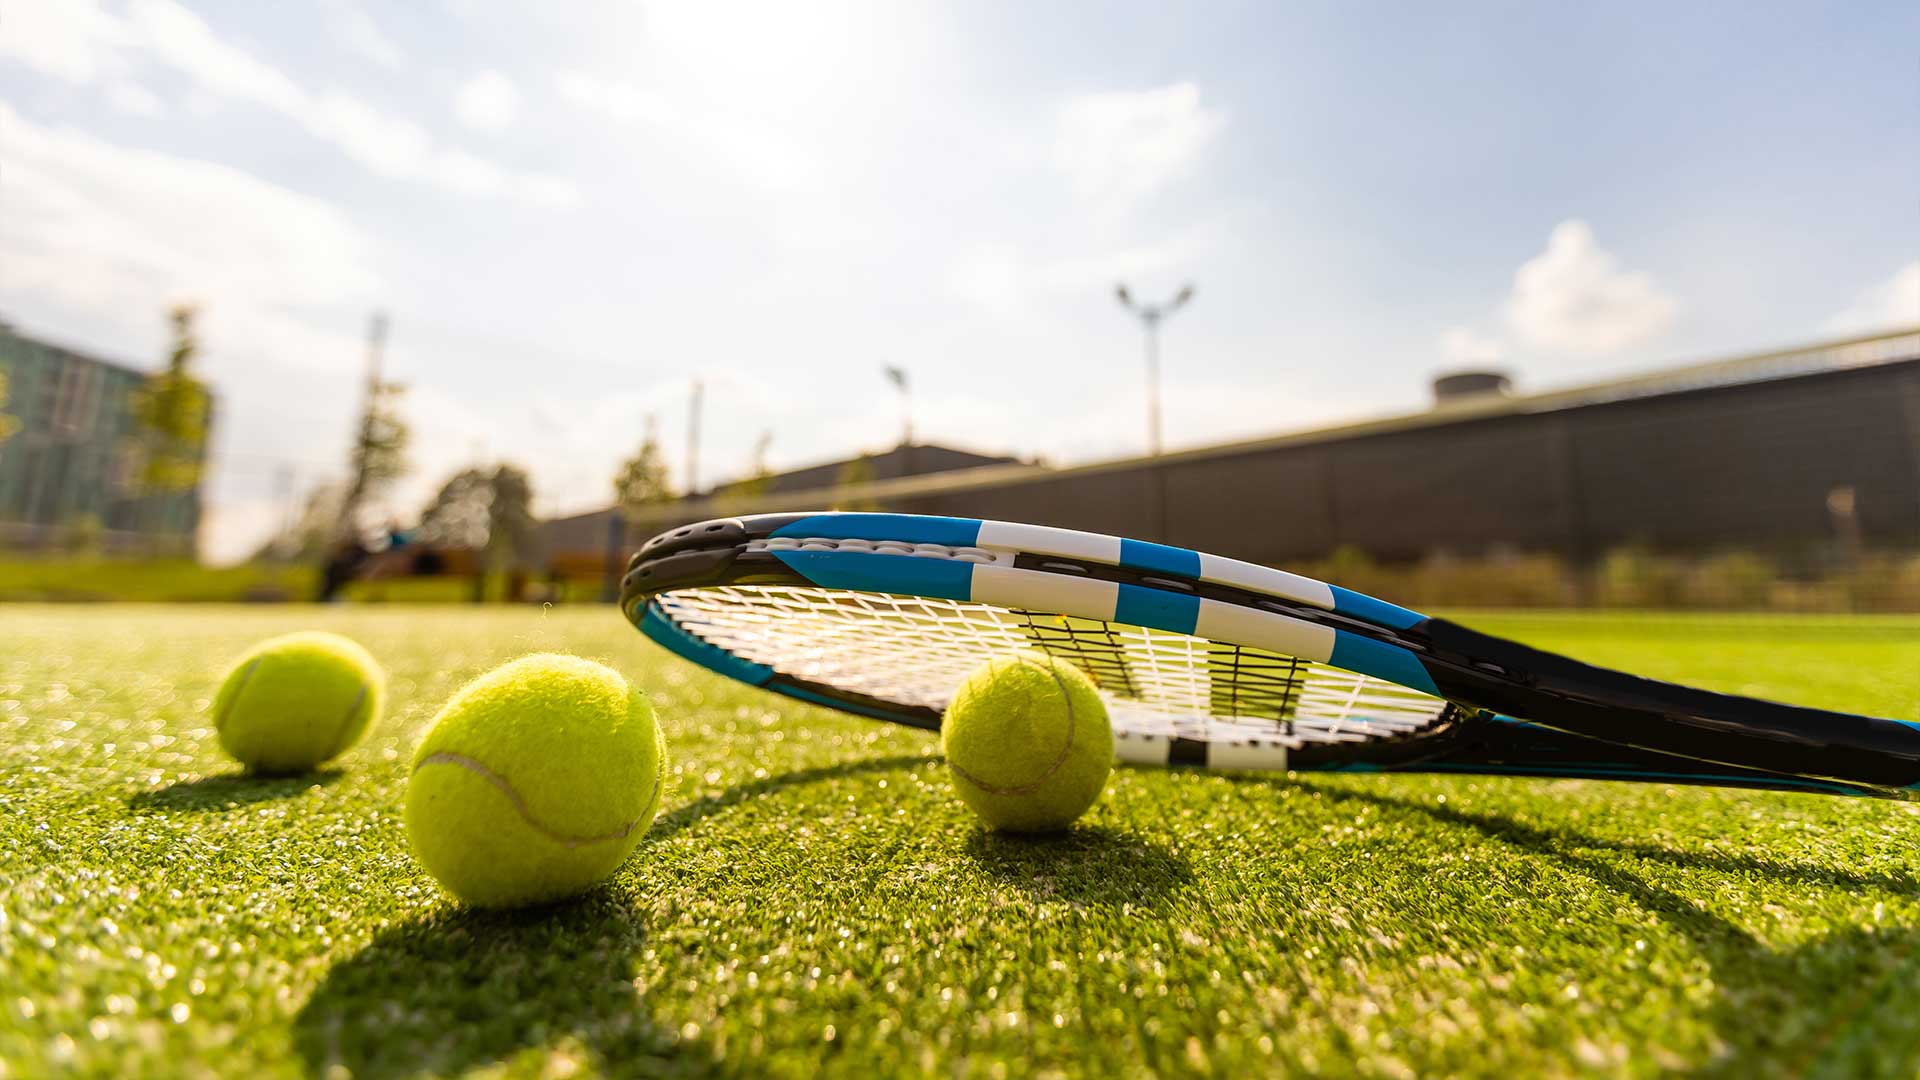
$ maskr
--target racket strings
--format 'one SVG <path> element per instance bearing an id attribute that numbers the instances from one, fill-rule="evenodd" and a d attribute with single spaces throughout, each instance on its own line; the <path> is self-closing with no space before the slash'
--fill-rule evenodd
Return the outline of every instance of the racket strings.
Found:
<path id="1" fill-rule="evenodd" d="M 1038 650 L 1083 670 L 1099 686 L 1118 732 L 1210 741 L 1268 740 L 1294 746 L 1400 737 L 1419 731 L 1439 718 L 1446 703 L 1415 691 L 1293 656 L 1129 625 L 943 599 L 789 586 L 722 586 L 664 593 L 653 600 L 664 615 L 697 637 L 744 659 L 814 684 L 912 707 L 943 710 L 955 688 L 983 662 L 1019 650 Z"/>

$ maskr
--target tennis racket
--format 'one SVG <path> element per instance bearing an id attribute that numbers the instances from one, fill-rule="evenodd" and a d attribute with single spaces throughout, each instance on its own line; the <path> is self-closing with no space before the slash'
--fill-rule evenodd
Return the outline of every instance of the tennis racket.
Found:
<path id="1" fill-rule="evenodd" d="M 1117 757 L 1126 763 L 1238 770 L 1428 771 L 1626 779 L 1911 798 L 1920 782 L 1920 723 L 1832 712 L 1716 693 L 1594 667 L 1285 571 L 1165 545 L 1049 527 L 961 518 L 879 513 L 801 513 L 723 519 L 677 528 L 650 539 L 632 558 L 622 585 L 622 610 L 647 637 L 690 661 L 750 685 L 860 715 L 934 731 L 953 690 L 977 665 L 1015 650 L 1039 650 L 1079 667 L 1095 681 L 1111 712 Z"/>

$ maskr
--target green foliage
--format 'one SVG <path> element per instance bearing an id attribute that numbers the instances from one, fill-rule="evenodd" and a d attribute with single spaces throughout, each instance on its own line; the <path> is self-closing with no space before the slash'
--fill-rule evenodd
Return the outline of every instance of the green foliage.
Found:
<path id="1" fill-rule="evenodd" d="M 400 401 L 405 391 L 405 385 L 382 378 L 380 362 L 388 325 L 385 314 L 374 315 L 369 338 L 370 364 L 360 418 L 349 455 L 349 478 L 341 498 L 340 513 L 323 551 L 331 553 L 340 539 L 357 538 L 362 526 L 361 513 L 367 501 L 378 496 L 409 469 L 405 453 L 411 438 L 410 428 L 400 411 Z"/>
<path id="2" fill-rule="evenodd" d="M 174 335 L 165 369 L 153 375 L 132 395 L 131 412 L 135 421 L 133 487 L 143 494 L 189 491 L 198 486 L 201 478 L 210 418 L 211 397 L 205 386 L 191 374 L 189 367 L 200 346 L 193 327 L 195 308 L 182 303 L 169 313 Z"/>
<path id="3" fill-rule="evenodd" d="M 533 553 L 537 539 L 537 524 L 532 511 L 532 489 L 526 472 L 514 466 L 503 464 L 493 468 L 468 468 L 449 478 L 422 513 L 419 537 L 424 542 L 444 546 L 484 551 L 483 565 L 496 569 L 525 562 Z"/>
<path id="4" fill-rule="evenodd" d="M 269 541 L 255 557 L 275 561 L 309 561 L 321 559 L 338 534 L 342 518 L 346 492 L 345 484 L 336 483 L 317 486 L 309 492 L 298 519 L 286 533 Z"/>
<path id="5" fill-rule="evenodd" d="M 1641 547 L 1631 546 L 1609 552 L 1603 557 L 1597 575 L 1598 602 L 1603 606 L 1627 608 L 1665 608 L 1677 606 L 1682 598 L 1681 586 L 1685 571 L 1678 560 L 1657 554 Z"/>
<path id="6" fill-rule="evenodd" d="M 615 505 L 630 525 L 645 520 L 652 509 L 671 501 L 675 496 L 664 459 L 651 428 L 635 454 L 623 462 L 613 481 Z"/>
<path id="7" fill-rule="evenodd" d="M 99 556 L 105 548 L 105 526 L 100 516 L 91 512 L 84 512 L 76 515 L 63 524 L 56 542 L 57 549 L 70 554 Z"/>
<path id="8" fill-rule="evenodd" d="M 1753 610 L 1766 607 L 1769 602 L 1772 585 L 1782 577 L 1778 566 L 1768 559 L 1752 553 L 1732 552 L 1712 556 L 1689 568 L 1682 576 L 1679 588 L 1684 606 L 1697 609 Z"/>
<path id="9" fill-rule="evenodd" d="M 109 601 L 198 602 L 280 601 L 312 594 L 314 576 L 310 568 L 252 563 L 226 567 L 208 567 L 186 559 L 117 559 L 85 555 L 77 557 L 42 558 L 18 557 L 0 561 L 0 602 L 47 601 L 105 602 Z"/>
<path id="10" fill-rule="evenodd" d="M 8 373 L 4 370 L 0 370 L 0 442 L 4 442 L 18 431 L 20 424 L 18 419 L 4 411 L 9 402 Z"/>
<path id="11" fill-rule="evenodd" d="M 953 797 L 935 736 L 815 708 L 726 681 L 646 644 L 606 609 L 185 608 L 13 608 L 0 617 L 0 898 L 0 1056 L 14 1076 L 920 1076 L 1914 1076 L 1920 1069 L 1920 818 L 1900 803 L 1668 786 L 1456 776 L 1232 775 L 1122 768 L 1079 827 L 1044 840 L 992 836 Z M 655 700 L 675 777 L 651 831 L 609 886 L 575 902 L 513 915 L 467 914 L 447 903 L 410 852 L 400 817 L 412 751 L 438 706 L 472 676 L 541 649 L 609 659 Z M 1912 719 L 1917 621 L 1552 614 L 1467 620 L 1478 627 L 1651 675 Z M 390 669 L 391 708 L 332 770 L 291 779 L 246 779 L 222 756 L 208 711 L 225 661 L 264 636 L 297 628 L 330 629 L 361 640 Z"/>
<path id="12" fill-rule="evenodd" d="M 1531 608 L 1581 606 L 1653 610 L 1766 611 L 1820 613 L 1920 612 L 1920 555 L 1894 552 L 1871 553 L 1846 566 L 1791 571 L 1773 559 L 1751 552 L 1725 552 L 1703 556 L 1664 555 L 1638 545 L 1610 551 L 1594 569 L 1585 571 L 1553 555 L 1509 553 L 1470 557 L 1435 554 L 1414 563 L 1382 564 L 1356 548 L 1342 548 L 1326 559 L 1288 563 L 1285 569 L 1425 611 L 1440 607 Z"/>
<path id="13" fill-rule="evenodd" d="M 533 495 L 530 478 L 523 469 L 503 463 L 495 469 L 492 476 L 487 550 L 490 564 L 496 567 L 524 564 L 535 553 L 538 537 L 538 524 L 533 511 Z"/>
<path id="14" fill-rule="evenodd" d="M 469 468 L 457 473 L 445 482 L 422 512 L 417 537 L 421 542 L 441 546 L 482 549 L 488 542 L 491 494 L 490 476 L 485 469 Z"/>
<path id="15" fill-rule="evenodd" d="M 357 528 L 360 507 L 387 489 L 393 481 L 406 473 L 409 467 L 406 454 L 411 438 L 410 428 L 398 408 L 406 387 L 401 383 L 376 379 L 370 385 L 350 456 L 350 482 L 344 497 L 344 509 L 340 527 L 348 529 Z"/>

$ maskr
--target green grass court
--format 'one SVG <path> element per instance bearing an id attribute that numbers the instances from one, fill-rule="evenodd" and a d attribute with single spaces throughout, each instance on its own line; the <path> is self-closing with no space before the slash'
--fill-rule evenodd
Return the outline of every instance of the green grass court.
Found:
<path id="1" fill-rule="evenodd" d="M 1920 805 L 1661 786 L 1460 777 L 1224 776 L 1121 770 L 1080 827 L 1056 840 L 987 835 L 949 790 L 933 737 L 796 704 L 728 683 L 664 655 L 607 609 L 100 608 L 8 607 L 0 617 L 0 1076 L 740 1075 L 1269 1075 L 1285 1071 L 1365 1076 L 1634 1074 L 1912 1076 L 1920 1065 Z M 450 691 L 492 665 L 538 648 L 578 652 L 610 663 L 652 691 L 670 739 L 673 782 L 650 836 L 611 885 L 574 904 L 502 916 L 461 913 L 409 857 L 399 812 L 415 735 Z M 1469 616 L 1472 624 L 1602 663 L 1721 689 L 1904 718 L 1920 718 L 1920 621 L 1585 615 Z M 307 626 L 354 635 L 389 667 L 390 715 L 332 772 L 300 780 L 246 780 L 220 755 L 206 710 L 226 660 L 260 637 Z"/>

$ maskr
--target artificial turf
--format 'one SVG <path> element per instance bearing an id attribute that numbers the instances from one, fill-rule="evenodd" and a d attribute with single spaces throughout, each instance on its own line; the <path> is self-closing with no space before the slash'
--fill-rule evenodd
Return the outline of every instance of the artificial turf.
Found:
<path id="1" fill-rule="evenodd" d="M 1503 1074 L 1914 1075 L 1920 1059 L 1920 804 L 1603 782 L 1404 776 L 1256 776 L 1121 770 L 1079 828 L 1052 840 L 984 834 L 952 794 L 932 736 L 814 709 L 730 684 L 663 655 L 608 609 L 0 608 L 0 1076 L 77 1075 L 790 1075 Z M 460 911 L 409 856 L 399 813 L 410 746 L 439 703 L 469 676 L 538 648 L 572 651 L 609 661 L 653 692 L 671 742 L 672 788 L 647 839 L 612 884 L 573 904 L 503 915 Z M 1727 689 L 1910 719 L 1920 715 L 1920 621 L 1482 615 L 1468 622 L 1596 660 Z M 354 635 L 390 667 L 391 712 L 334 771 L 296 779 L 244 779 L 220 756 L 207 711 L 224 660 L 260 636 L 308 626 Z"/>

